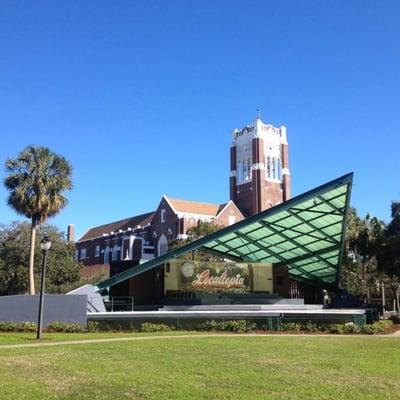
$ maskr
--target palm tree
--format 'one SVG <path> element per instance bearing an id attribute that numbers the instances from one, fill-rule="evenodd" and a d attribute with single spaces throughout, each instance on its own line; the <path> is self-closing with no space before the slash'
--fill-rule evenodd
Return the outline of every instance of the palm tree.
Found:
<path id="1" fill-rule="evenodd" d="M 15 211 L 31 220 L 30 254 L 29 263 L 29 294 L 35 294 L 34 277 L 34 252 L 37 227 L 44 222 L 47 218 L 55 215 L 63 208 L 67 205 L 67 198 L 62 195 L 63 191 L 72 189 L 72 168 L 69 162 L 63 157 L 52 152 L 46 147 L 30 145 L 26 148 L 15 158 L 7 159 L 5 165 L 8 175 L 4 181 L 5 187 L 9 190 L 8 203 Z"/>
<path id="2" fill-rule="evenodd" d="M 360 283 L 360 288 L 369 303 L 371 297 L 370 292 L 372 287 L 377 279 L 378 274 L 377 267 L 377 255 L 382 244 L 385 227 L 384 223 L 375 217 L 371 217 L 368 213 L 362 220 L 357 214 L 356 209 L 350 209 L 347 227 L 346 243 L 348 258 L 347 260 L 348 264 L 344 275 L 353 275 L 353 278 Z"/>

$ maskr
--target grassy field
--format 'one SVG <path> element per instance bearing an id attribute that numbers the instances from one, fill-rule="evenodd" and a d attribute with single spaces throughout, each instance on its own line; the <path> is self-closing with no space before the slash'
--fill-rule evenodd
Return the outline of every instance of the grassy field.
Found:
<path id="1" fill-rule="evenodd" d="M 149 336 L 149 333 L 139 332 L 95 332 L 91 333 L 87 332 L 81 333 L 48 333 L 43 333 L 43 338 L 42 342 L 69 341 L 74 340 L 82 340 L 101 339 L 127 337 L 134 337 Z M 36 333 L 26 332 L 16 332 L 8 333 L 0 332 L 0 345 L 25 344 L 34 344 L 39 342 L 36 339 Z M 159 332 L 151 333 L 151 336 L 172 336 L 186 335 L 188 332 L 184 331 L 167 331 L 163 332 Z M 189 332 L 191 334 L 202 334 L 202 332 Z"/>
<path id="2" fill-rule="evenodd" d="M 349 337 L 286 336 L 262 337 L 243 336 L 230 337 L 179 336 L 155 340 L 67 345 L 36 348 L 0 349 L 0 399 L 364 399 L 398 399 L 400 391 L 400 338 L 361 336 Z"/>

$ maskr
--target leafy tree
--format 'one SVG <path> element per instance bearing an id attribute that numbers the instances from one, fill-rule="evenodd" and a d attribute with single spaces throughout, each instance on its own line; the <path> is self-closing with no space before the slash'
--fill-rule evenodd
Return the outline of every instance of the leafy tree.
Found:
<path id="1" fill-rule="evenodd" d="M 391 215 L 392 219 L 388 226 L 387 232 L 389 236 L 400 236 L 400 202 L 392 202 L 391 207 Z"/>
<path id="2" fill-rule="evenodd" d="M 14 223 L 10 225 L 0 227 L 0 295 L 26 293 L 28 289 L 28 282 L 27 278 L 28 272 L 26 267 L 30 254 L 29 246 L 31 225 L 27 223 Z M 64 233 L 59 230 L 55 227 L 50 225 L 41 225 L 41 233 L 47 235 L 52 243 L 51 248 L 48 253 L 48 265 L 46 277 L 46 291 L 49 293 L 61 293 L 80 285 L 80 279 L 79 272 L 81 265 L 74 260 L 74 245 L 66 241 Z M 35 263 L 34 276 L 38 277 L 42 258 L 39 241 L 35 245 Z"/>
<path id="3" fill-rule="evenodd" d="M 349 213 L 347 228 L 346 245 L 346 255 L 344 261 L 344 267 L 342 277 L 342 285 L 351 293 L 361 295 L 369 302 L 371 298 L 371 288 L 375 287 L 379 280 L 378 259 L 378 255 L 384 241 L 385 226 L 383 222 L 376 218 L 369 215 L 362 219 L 358 216 L 356 211 L 353 207 Z"/>
<path id="4" fill-rule="evenodd" d="M 220 230 L 223 226 L 215 224 L 208 222 L 199 222 L 197 226 L 191 228 L 187 230 L 188 238 L 185 240 L 174 240 L 169 243 L 169 251 L 180 247 L 186 244 Z M 207 261 L 221 261 L 222 259 L 211 254 L 203 251 L 198 250 L 179 257 L 181 259 L 185 259 Z"/>
<path id="5" fill-rule="evenodd" d="M 392 219 L 388 225 L 385 234 L 385 240 L 379 255 L 378 256 L 379 266 L 380 270 L 392 276 L 397 276 L 395 277 L 400 278 L 400 202 L 392 202 L 391 209 L 391 215 Z"/>
<path id="6" fill-rule="evenodd" d="M 224 227 L 223 226 L 209 222 L 200 222 L 197 226 L 190 228 L 187 233 L 192 240 L 200 238 L 206 236 L 219 230 Z"/>
<path id="7" fill-rule="evenodd" d="M 67 199 L 63 194 L 63 192 L 72 188 L 72 180 L 71 182 L 72 168 L 68 161 L 63 157 L 51 152 L 48 148 L 40 146 L 28 146 L 14 158 L 10 158 L 6 161 L 5 165 L 8 176 L 5 178 L 4 183 L 9 192 L 8 203 L 15 211 L 31 220 L 31 227 L 29 245 L 30 250 L 29 263 L 29 294 L 35 294 L 34 273 L 35 243 L 37 227 L 51 217 L 60 212 L 67 204 Z"/>

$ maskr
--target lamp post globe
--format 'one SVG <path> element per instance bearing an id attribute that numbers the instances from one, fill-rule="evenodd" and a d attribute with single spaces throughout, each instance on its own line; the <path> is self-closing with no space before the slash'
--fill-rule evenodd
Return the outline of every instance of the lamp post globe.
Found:
<path id="1" fill-rule="evenodd" d="M 44 237 L 43 237 L 40 243 L 41 248 L 43 251 L 47 251 L 49 250 L 51 246 L 51 242 L 49 238 L 46 236 Z"/>
<path id="2" fill-rule="evenodd" d="M 43 253 L 42 260 L 41 286 L 39 300 L 38 322 L 37 333 L 37 339 L 41 339 L 42 335 L 43 315 L 43 298 L 45 290 L 45 280 L 47 260 L 47 255 L 49 250 L 51 246 L 51 240 L 46 236 L 44 236 L 41 241 L 40 244 Z"/>

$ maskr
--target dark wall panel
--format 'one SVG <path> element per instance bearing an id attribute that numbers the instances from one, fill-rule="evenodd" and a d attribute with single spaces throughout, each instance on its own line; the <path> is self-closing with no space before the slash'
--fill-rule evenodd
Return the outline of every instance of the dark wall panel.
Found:
<path id="1" fill-rule="evenodd" d="M 46 327 L 50 322 L 58 321 L 68 323 L 78 323 L 86 325 L 87 321 L 87 295 L 57 295 L 49 294 L 44 296 L 43 307 L 43 325 Z M 0 296 L 0 321 L 27 322 L 33 322 L 37 323 L 38 317 L 39 299 L 39 295 L 17 295 L 13 296 Z"/>

